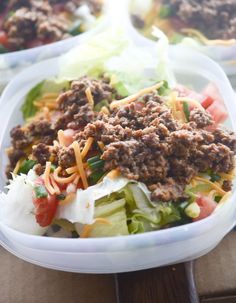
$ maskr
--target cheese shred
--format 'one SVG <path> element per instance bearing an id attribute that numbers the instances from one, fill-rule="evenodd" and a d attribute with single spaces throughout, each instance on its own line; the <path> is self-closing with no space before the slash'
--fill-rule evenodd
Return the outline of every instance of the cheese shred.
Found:
<path id="1" fill-rule="evenodd" d="M 116 100 L 114 101 L 110 104 L 110 108 L 113 109 L 118 107 L 123 106 L 132 102 L 136 100 L 142 96 L 151 92 L 157 90 L 163 86 L 164 82 L 165 81 L 162 81 L 150 87 L 143 89 L 136 93 L 132 95 L 120 100 Z"/>
<path id="2" fill-rule="evenodd" d="M 92 106 L 90 107 L 94 108 L 94 102 L 93 95 L 92 95 L 90 87 L 88 87 L 85 91 L 86 96 L 88 100 L 88 103 Z"/>
<path id="3" fill-rule="evenodd" d="M 76 160 L 76 164 L 84 187 L 86 189 L 88 187 L 88 183 L 85 171 L 83 166 L 82 157 L 80 150 L 80 147 L 78 142 L 76 141 L 74 141 L 72 145 L 72 146 L 74 150 Z"/>

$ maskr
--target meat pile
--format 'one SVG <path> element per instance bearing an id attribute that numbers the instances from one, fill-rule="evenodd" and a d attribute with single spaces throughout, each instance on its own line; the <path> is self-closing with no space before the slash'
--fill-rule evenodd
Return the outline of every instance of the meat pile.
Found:
<path id="1" fill-rule="evenodd" d="M 205 34 L 208 38 L 215 39 L 227 39 L 236 38 L 236 0 L 170 0 L 164 0 L 163 2 L 170 5 L 175 15 L 179 17 L 187 26 L 198 29 Z"/>
<path id="2" fill-rule="evenodd" d="M 43 43 L 44 44 L 61 40 L 71 36 L 69 32 L 71 25 L 71 15 L 73 15 L 77 8 L 84 3 L 88 4 L 93 13 L 97 13 L 102 7 L 92 0 L 83 1 L 79 0 L 62 1 L 60 0 L 11 0 L 4 4 L 3 8 L 8 10 L 9 12 L 3 23 L 2 28 L 6 33 L 8 38 L 8 42 L 10 50 L 18 50 L 30 47 L 36 46 L 38 45 L 30 45 L 35 41 Z"/>
<path id="3" fill-rule="evenodd" d="M 59 129 L 74 129 L 74 139 L 83 144 L 90 136 L 95 139 L 93 148 L 96 149 L 96 142 L 101 141 L 105 146 L 101 157 L 105 162 L 104 170 L 109 171 L 113 169 L 119 169 L 122 175 L 130 179 L 144 182 L 152 192 L 152 200 L 157 201 L 180 201 L 186 198 L 184 190 L 193 177 L 210 169 L 215 173 L 229 173 L 234 167 L 234 156 L 236 152 L 236 137 L 234 133 L 220 128 L 212 128 L 213 122 L 211 116 L 205 111 L 195 108 L 190 111 L 189 122 L 183 123 L 175 119 L 163 99 L 157 92 L 148 94 L 131 103 L 107 113 L 93 111 L 86 97 L 85 91 L 89 86 L 96 104 L 105 99 L 109 102 L 119 97 L 106 79 L 96 80 L 83 77 L 78 80 L 72 81 L 70 90 L 62 93 L 58 99 L 57 118 L 52 121 L 37 120 L 24 127 L 17 126 L 11 133 L 13 147 L 9 154 L 11 170 L 22 156 L 23 150 L 34 142 L 32 157 L 42 166 L 49 160 L 65 169 L 75 164 L 75 156 L 72 147 L 51 146 Z M 231 182 L 224 185 L 226 190 L 231 190 Z"/>

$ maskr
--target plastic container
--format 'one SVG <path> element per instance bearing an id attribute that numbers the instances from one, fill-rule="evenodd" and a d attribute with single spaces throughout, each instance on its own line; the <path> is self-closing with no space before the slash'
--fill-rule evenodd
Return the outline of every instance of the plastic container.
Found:
<path id="1" fill-rule="evenodd" d="M 228 76 L 236 75 L 236 43 L 228 46 L 218 45 L 203 45 L 199 43 L 191 42 L 186 40 L 186 41 L 181 43 L 188 45 L 188 47 L 195 49 L 207 55 L 217 62 L 222 66 Z M 144 1 L 140 0 L 130 0 L 130 19 L 133 16 L 137 16 L 140 20 L 144 20 L 147 16 L 151 16 L 150 19 L 154 21 L 155 17 L 158 18 L 157 13 L 158 15 L 157 8 L 153 3 L 157 3 L 157 0 L 148 0 Z M 150 20 L 143 34 L 151 38 L 151 28 L 155 23 L 150 25 Z"/>
<path id="2" fill-rule="evenodd" d="M 235 202 L 236 194 L 234 189 L 232 197 L 211 216 L 201 221 L 169 229 L 136 235 L 123 236 L 114 238 L 74 239 L 51 238 L 24 234 L 14 230 L 0 223 L 0 239 L 1 245 L 14 254 L 27 261 L 46 267 L 65 271 L 89 273 L 109 273 L 131 271 L 160 266 L 190 260 L 205 254 L 215 247 L 222 238 L 229 232 L 236 222 L 236 206 Z M 232 120 L 236 117 L 236 110 L 235 95 L 224 73 L 217 64 L 203 55 L 193 52 L 189 53 L 186 49 L 179 46 L 170 49 L 170 60 L 178 82 L 188 85 L 200 90 L 208 81 L 216 83 L 225 101 L 230 117 L 228 124 L 232 129 L 236 130 L 236 121 Z M 9 131 L 14 125 L 23 122 L 19 110 L 25 95 L 32 86 L 44 78 L 58 74 L 58 59 L 54 58 L 37 64 L 23 71 L 8 85 L 4 92 L 0 103 L 1 109 L 0 119 L 2 124 L 0 132 L 0 164 L 3 169 L 6 163 L 5 148 L 10 144 Z M 142 38 L 135 36 L 136 43 L 144 45 L 146 42 L 152 53 L 153 43 Z M 3 172 L 0 181 L 0 189 L 2 190 L 6 181 Z"/>
<path id="3" fill-rule="evenodd" d="M 19 72 L 23 69 L 35 63 L 43 60 L 49 58 L 55 57 L 69 50 L 69 49 L 94 35 L 106 27 L 107 23 L 106 12 L 106 5 L 104 4 L 102 15 L 98 18 L 95 24 L 93 29 L 88 30 L 88 31 L 74 37 L 70 38 L 60 41 L 41 46 L 19 51 L 11 52 L 4 54 L 0 54 L 0 93 L 5 85 Z"/>
<path id="4" fill-rule="evenodd" d="M 192 260 L 205 254 L 215 247 L 236 223 L 236 191 L 234 190 L 231 198 L 209 217 L 197 222 L 173 228 L 136 235 L 103 238 L 69 239 L 35 236 L 22 233 L 12 229 L 0 222 L 0 242 L 2 246 L 17 256 L 25 260 L 38 265 L 54 269 L 74 272 L 89 273 L 111 273 L 132 271 Z M 229 113 L 227 124 L 231 129 L 236 130 L 236 110 L 235 95 L 229 82 L 222 69 L 210 59 L 205 56 L 180 46 L 170 47 L 169 54 L 170 62 L 178 82 L 200 91 L 207 83 L 212 82 L 218 87 Z M 0 119 L 2 126 L 0 130 L 0 165 L 2 169 L 0 180 L 0 190 L 3 190 L 6 181 L 4 171 L 7 161 L 4 149 L 9 146 L 10 142 L 9 132 L 12 127 L 22 122 L 20 107 L 28 90 L 41 80 L 59 74 L 59 58 L 54 58 L 36 64 L 17 75 L 8 85 L 4 91 L 0 103 L 1 108 Z M 130 25 L 124 13 L 122 23 L 125 27 L 130 38 L 134 40 L 138 47 L 144 47 L 156 56 L 155 43 L 138 34 Z M 122 22 L 117 16 L 118 8 L 114 6 L 110 13 L 110 17 L 114 16 L 113 25 Z M 118 1 L 124 5 L 126 0 Z"/>

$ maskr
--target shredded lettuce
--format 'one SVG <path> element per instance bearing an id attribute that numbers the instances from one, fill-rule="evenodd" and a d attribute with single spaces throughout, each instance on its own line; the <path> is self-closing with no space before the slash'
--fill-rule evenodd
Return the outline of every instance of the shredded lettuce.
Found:
<path id="1" fill-rule="evenodd" d="M 125 178 L 121 178 L 112 179 L 105 177 L 102 182 L 95 185 L 91 186 L 84 190 L 78 189 L 75 200 L 71 203 L 67 205 L 60 205 L 57 212 L 56 217 L 58 219 L 66 219 L 72 223 L 93 224 L 94 220 L 94 215 L 95 201 L 105 196 L 109 196 L 111 193 L 119 191 L 122 188 L 130 181 Z"/>
<path id="2" fill-rule="evenodd" d="M 68 89 L 69 87 L 69 81 L 65 80 L 53 79 L 49 80 L 44 80 L 39 83 L 32 88 L 27 95 L 24 103 L 23 104 L 21 109 L 23 114 L 24 119 L 27 119 L 34 116 L 37 112 L 38 110 L 36 106 L 34 105 L 34 101 L 39 100 L 37 99 L 41 98 L 44 93 L 58 93 L 64 89 Z"/>
<path id="3" fill-rule="evenodd" d="M 115 30 L 111 29 L 97 35 L 92 38 L 86 43 L 81 44 L 73 49 L 63 56 L 61 57 L 59 62 L 60 68 L 60 77 L 68 78 L 69 79 L 74 79 L 86 75 L 97 77 L 105 71 L 104 63 L 110 58 L 118 54 L 127 46 L 128 42 L 122 30 Z"/>
<path id="4" fill-rule="evenodd" d="M 168 56 L 168 40 L 166 36 L 156 29 L 153 34 L 159 39 L 156 43 L 156 49 L 147 45 L 137 46 L 123 30 L 119 29 L 108 30 L 97 35 L 87 42 L 80 45 L 69 52 L 60 58 L 60 77 L 66 78 L 71 80 L 86 75 L 93 77 L 99 77 L 102 73 L 111 78 L 111 83 L 118 91 L 123 96 L 134 93 L 141 89 L 152 85 L 161 80 L 166 80 L 172 87 L 175 83 L 175 79 L 169 65 Z"/>

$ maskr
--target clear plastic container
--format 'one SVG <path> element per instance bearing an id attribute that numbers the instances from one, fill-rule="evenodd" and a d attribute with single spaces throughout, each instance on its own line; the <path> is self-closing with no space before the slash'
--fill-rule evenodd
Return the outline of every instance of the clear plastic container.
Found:
<path id="1" fill-rule="evenodd" d="M 5 85 L 18 73 L 22 70 L 37 62 L 41 61 L 45 59 L 55 57 L 69 50 L 69 49 L 96 34 L 106 27 L 107 23 L 106 12 L 106 4 L 104 4 L 103 11 L 101 15 L 94 24 L 94 28 L 74 37 L 70 38 L 60 41 L 41 46 L 19 51 L 12 52 L 4 54 L 0 54 L 0 93 Z"/>
<path id="2" fill-rule="evenodd" d="M 116 237 L 79 239 L 57 238 L 28 235 L 17 231 L 10 228 L 0 222 L 0 244 L 12 253 L 25 260 L 38 265 L 54 269 L 74 272 L 89 273 L 109 273 L 133 271 L 191 260 L 205 254 L 215 247 L 236 223 L 236 191 L 234 190 L 230 199 L 213 213 L 210 217 L 194 223 L 163 230 L 134 235 Z M 181 46 L 172 46 L 169 51 L 170 63 L 174 71 L 178 83 L 189 86 L 199 91 L 209 82 L 213 82 L 219 89 L 229 113 L 227 124 L 232 130 L 236 131 L 236 108 L 235 95 L 225 74 L 219 66 L 206 56 L 187 49 Z M 36 64 L 23 71 L 10 82 L 4 91 L 0 103 L 1 110 L 0 119 L 2 126 L 0 130 L 0 164 L 2 168 L 0 178 L 0 190 L 3 190 L 6 180 L 4 171 L 7 161 L 5 150 L 10 144 L 9 132 L 12 127 L 23 122 L 20 108 L 29 89 L 42 80 L 58 74 L 59 70 L 59 58 L 54 58 Z M 156 46 L 154 42 L 143 37 L 132 27 L 126 15 L 122 13 L 122 23 L 131 39 L 140 47 L 144 47 L 156 57 Z M 109 14 L 113 27 L 121 22 L 117 12 L 128 12 L 124 10 L 126 0 L 120 0 L 118 7 L 113 6 Z"/>
<path id="3" fill-rule="evenodd" d="M 236 75 L 236 43 L 227 46 L 221 45 L 203 45 L 199 43 L 193 41 L 193 42 L 188 41 L 188 39 L 184 39 L 183 45 L 184 44 L 188 45 L 189 48 L 195 49 L 207 55 L 220 64 L 225 71 L 228 76 Z M 146 22 L 143 20 L 147 19 L 149 20 L 147 26 L 139 30 L 146 36 L 151 38 L 152 25 L 155 25 L 155 18 L 158 19 L 158 7 L 157 3 L 159 3 L 162 1 L 152 0 L 144 0 L 146 1 L 138 0 L 130 0 L 130 5 L 129 9 L 130 13 L 130 18 L 133 19 L 133 24 L 140 22 Z M 159 23 L 165 22 L 165 18 Z M 135 19 L 140 20 L 135 22 Z M 136 28 L 139 27 L 137 23 Z"/>
<path id="4" fill-rule="evenodd" d="M 198 222 L 163 230 L 135 235 L 123 236 L 114 238 L 78 239 L 71 239 L 53 238 L 29 235 L 16 231 L 0 223 L 0 239 L 1 245 L 14 254 L 23 259 L 38 265 L 59 270 L 88 273 L 109 273 L 131 271 L 160 266 L 190 260 L 205 254 L 215 247 L 222 238 L 229 232 L 236 222 L 236 206 L 235 202 L 236 194 L 234 189 L 232 197 L 213 214 L 209 217 Z M 224 73 L 217 64 L 203 55 L 189 51 L 179 46 L 170 49 L 170 61 L 175 73 L 178 82 L 200 90 L 209 82 L 215 83 L 223 96 L 230 117 L 227 125 L 236 131 L 236 110 L 235 95 Z M 58 73 L 58 59 L 54 58 L 37 64 L 23 71 L 8 85 L 4 92 L 0 103 L 1 109 L 0 119 L 2 124 L 0 132 L 0 164 L 3 169 L 6 164 L 5 148 L 10 145 L 9 131 L 15 125 L 22 122 L 22 118 L 19 109 L 27 92 L 31 87 L 44 78 L 50 77 Z M 152 53 L 154 47 L 153 43 L 137 36 L 133 36 L 138 44 L 148 44 Z M 3 171 L 0 180 L 0 189 L 3 190 L 6 179 Z"/>

